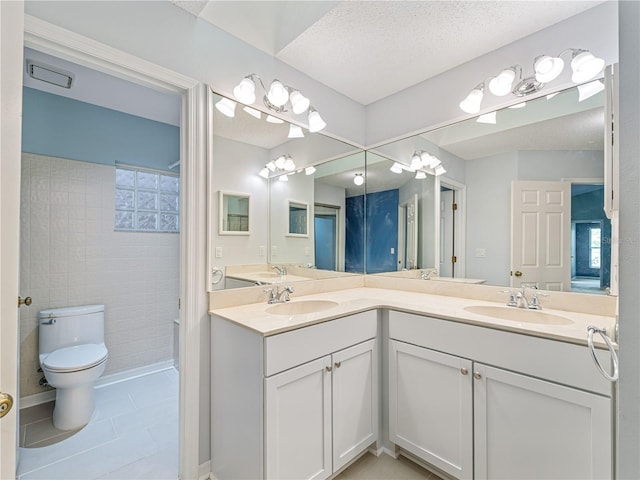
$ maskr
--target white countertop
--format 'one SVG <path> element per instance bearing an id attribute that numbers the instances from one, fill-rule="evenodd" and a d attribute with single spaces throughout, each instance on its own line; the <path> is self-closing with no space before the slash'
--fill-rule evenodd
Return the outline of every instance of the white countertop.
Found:
<path id="1" fill-rule="evenodd" d="M 312 300 L 329 300 L 338 303 L 337 306 L 315 313 L 291 315 L 270 314 L 267 310 L 273 306 L 263 302 L 211 310 L 210 314 L 227 319 L 265 336 L 273 335 L 372 309 L 383 308 L 430 316 L 474 325 L 584 345 L 587 341 L 587 326 L 592 325 L 606 329 L 611 337 L 616 318 L 603 316 L 549 309 L 543 308 L 542 312 L 568 318 L 573 323 L 566 325 L 552 325 L 505 320 L 469 312 L 464 309 L 469 306 L 481 306 L 507 307 L 502 303 L 422 293 L 367 287 L 362 287 L 302 296 L 293 295 L 290 303 Z M 607 348 L 597 334 L 593 341 L 600 347 Z"/>

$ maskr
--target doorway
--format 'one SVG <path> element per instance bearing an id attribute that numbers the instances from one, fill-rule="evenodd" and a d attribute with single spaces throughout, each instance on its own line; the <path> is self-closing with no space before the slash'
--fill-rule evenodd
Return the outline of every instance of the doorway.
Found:
<path id="1" fill-rule="evenodd" d="M 339 262 L 338 256 L 339 248 L 339 229 L 340 207 L 329 205 L 316 203 L 314 206 L 314 245 L 321 245 L 323 248 L 315 248 L 315 267 L 319 269 L 326 270 L 337 271 Z"/>
<path id="2" fill-rule="evenodd" d="M 439 185 L 435 184 L 438 193 L 437 210 L 437 226 L 438 232 L 436 245 L 438 250 L 437 260 L 438 264 L 438 275 L 447 278 L 464 278 L 466 274 L 466 185 L 450 179 L 438 177 Z"/>

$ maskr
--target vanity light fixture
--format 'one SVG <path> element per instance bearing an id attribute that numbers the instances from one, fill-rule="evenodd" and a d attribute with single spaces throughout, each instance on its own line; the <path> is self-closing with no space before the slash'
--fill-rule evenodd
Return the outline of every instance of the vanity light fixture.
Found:
<path id="1" fill-rule="evenodd" d="M 395 161 L 391 168 L 390 166 L 390 171 L 397 174 L 401 174 L 402 173 L 404 169 L 402 165 L 400 163 L 396 162 Z"/>
<path id="2" fill-rule="evenodd" d="M 275 117 L 271 115 L 267 115 L 266 120 L 267 122 L 275 124 L 281 124 L 285 122 L 282 119 Z"/>
<path id="3" fill-rule="evenodd" d="M 515 104 L 508 107 L 508 108 L 513 109 L 517 109 L 526 107 L 526 102 L 520 102 L 522 103 Z"/>
<path id="4" fill-rule="evenodd" d="M 267 163 L 260 171 L 258 175 L 266 179 L 269 178 L 272 173 L 293 172 L 296 168 L 295 163 L 290 155 L 284 154 L 273 160 Z M 287 181 L 286 179 L 281 181 Z"/>
<path id="5" fill-rule="evenodd" d="M 477 123 L 494 124 L 496 124 L 496 117 L 497 113 L 498 112 L 494 111 L 489 113 L 478 116 L 476 120 Z"/>
<path id="6" fill-rule="evenodd" d="M 294 114 L 299 115 L 308 112 L 307 120 L 309 125 L 309 131 L 314 132 L 322 130 L 326 125 L 319 114 L 311 105 L 310 100 L 297 89 L 287 85 L 277 79 L 273 80 L 267 89 L 262 80 L 258 75 L 252 73 L 242 79 L 239 83 L 233 90 L 234 97 L 240 102 L 246 105 L 252 105 L 256 100 L 256 84 L 260 85 L 263 92 L 262 102 L 268 109 L 277 113 L 283 113 L 291 110 Z"/>
<path id="7" fill-rule="evenodd" d="M 441 165 L 438 165 L 435 169 L 435 175 L 438 176 L 442 175 L 442 174 L 446 173 L 446 169 Z"/>
<path id="8" fill-rule="evenodd" d="M 421 152 L 415 151 L 411 159 L 410 168 L 415 171 L 415 170 L 419 170 L 423 165 L 422 159 L 420 153 Z"/>
<path id="9" fill-rule="evenodd" d="M 283 182 L 288 182 L 288 174 L 283 174 L 278 177 L 278 181 Z"/>
<path id="10" fill-rule="evenodd" d="M 595 81 L 580 85 L 577 88 L 579 93 L 579 97 L 578 101 L 581 102 L 600 92 L 604 90 L 604 85 L 601 81 L 597 80 Z"/>
<path id="11" fill-rule="evenodd" d="M 420 170 L 416 172 L 415 180 L 416 179 L 425 179 L 427 176 L 425 172 Z"/>
<path id="12" fill-rule="evenodd" d="M 526 96 L 541 90 L 548 83 L 554 80 L 562 73 L 565 61 L 560 57 L 567 52 L 571 52 L 572 83 L 584 83 L 596 77 L 602 70 L 605 64 L 604 60 L 595 56 L 587 50 L 572 48 L 561 51 L 557 56 L 540 55 L 535 58 L 533 63 L 534 75 L 523 78 L 523 69 L 519 64 L 506 68 L 495 77 L 491 77 L 488 83 L 488 89 L 494 96 L 504 96 L 510 93 L 520 97 Z M 474 114 L 479 112 L 484 93 L 485 82 L 483 81 L 475 87 L 459 105 L 464 112 Z M 518 82 L 514 85 L 515 80 L 518 75 Z"/>
<path id="13" fill-rule="evenodd" d="M 433 155 L 429 154 L 428 152 L 422 151 L 420 155 L 421 157 L 423 166 L 428 168 L 433 169 L 442 163 L 438 158 Z"/>
<path id="14" fill-rule="evenodd" d="M 313 166 L 309 166 L 304 169 L 305 173 L 306 176 L 311 175 L 315 173 L 316 172 L 316 168 Z"/>
<path id="15" fill-rule="evenodd" d="M 226 116 L 232 118 L 235 116 L 235 112 L 236 102 L 233 101 L 227 98 L 223 98 L 215 104 L 216 109 Z"/>
<path id="16" fill-rule="evenodd" d="M 260 176 L 266 179 L 269 177 L 270 171 L 265 165 L 259 173 L 259 177 Z"/>
<path id="17" fill-rule="evenodd" d="M 242 109 L 246 112 L 252 116 L 258 119 L 261 119 L 261 112 L 248 106 L 246 106 Z"/>
<path id="18" fill-rule="evenodd" d="M 364 178 L 362 173 L 355 173 L 355 175 L 353 181 L 355 185 L 360 186 L 364 184 Z"/>

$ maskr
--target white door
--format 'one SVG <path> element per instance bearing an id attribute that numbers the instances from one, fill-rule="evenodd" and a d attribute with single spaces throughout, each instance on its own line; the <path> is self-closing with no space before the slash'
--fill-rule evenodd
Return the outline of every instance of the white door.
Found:
<path id="1" fill-rule="evenodd" d="M 0 380 L 0 392 L 10 395 L 14 401 L 13 407 L 4 417 L 0 418 L 0 478 L 5 479 L 15 478 L 16 469 L 18 397 L 19 398 L 17 375 L 18 367 L 18 315 L 17 306 L 19 274 L 19 226 L 21 141 L 22 101 L 22 77 L 24 14 L 24 2 L 0 2 L 0 55 L 2 63 L 0 74 L 0 274 Z"/>
<path id="2" fill-rule="evenodd" d="M 371 340 L 333 354 L 332 380 L 333 402 L 333 470 L 337 471 L 369 447 L 378 437 L 378 401 L 376 340 Z"/>
<path id="3" fill-rule="evenodd" d="M 516 181 L 512 183 L 511 256 L 511 287 L 519 287 L 523 284 L 536 284 L 539 288 L 547 290 L 564 291 L 571 289 L 571 186 L 569 182 L 550 182 Z"/>
<path id="4" fill-rule="evenodd" d="M 407 203 L 406 220 L 406 268 L 412 269 L 418 268 L 418 220 L 417 222 L 418 214 L 418 195 L 414 194 L 413 198 Z"/>
<path id="5" fill-rule="evenodd" d="M 390 441 L 458 479 L 471 479 L 473 473 L 472 364 L 469 360 L 392 340 L 389 346 L 389 409 Z"/>
<path id="6" fill-rule="evenodd" d="M 266 479 L 281 480 L 326 479 L 332 474 L 331 436 L 331 357 L 327 356 L 265 379 L 265 465 Z"/>
<path id="7" fill-rule="evenodd" d="M 611 426 L 611 399 L 594 394 L 476 363 L 474 367 L 474 404 L 475 480 L 489 479 L 496 480 L 531 479 L 544 480 L 579 479 L 583 480 L 612 478 Z"/>
<path id="8" fill-rule="evenodd" d="M 455 234 L 455 230 L 454 216 L 455 212 L 453 208 L 455 195 L 455 190 L 442 190 L 440 196 L 441 201 L 440 210 L 440 245 L 439 276 L 448 278 L 454 276 L 454 263 L 451 261 L 455 253 L 454 246 Z"/>

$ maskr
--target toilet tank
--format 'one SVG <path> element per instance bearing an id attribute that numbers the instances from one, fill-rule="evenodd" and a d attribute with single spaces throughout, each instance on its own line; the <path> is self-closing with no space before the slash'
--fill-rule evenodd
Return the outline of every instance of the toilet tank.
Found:
<path id="1" fill-rule="evenodd" d="M 104 342 L 104 305 L 86 305 L 82 306 L 67 307 L 39 311 L 39 354 L 48 353 L 58 349 L 80 344 L 94 343 L 99 344 Z"/>

